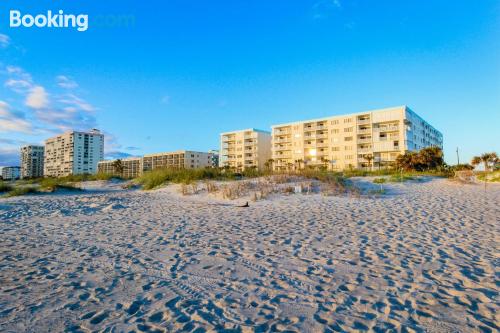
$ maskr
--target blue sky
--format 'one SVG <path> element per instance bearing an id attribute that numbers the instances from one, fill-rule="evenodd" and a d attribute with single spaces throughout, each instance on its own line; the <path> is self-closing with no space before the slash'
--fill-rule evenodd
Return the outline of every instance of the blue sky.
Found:
<path id="1" fill-rule="evenodd" d="M 181 149 L 204 150 L 218 148 L 219 132 L 250 127 L 268 129 L 272 124 L 367 110 L 406 104 L 444 134 L 445 156 L 449 163 L 456 163 L 455 148 L 460 147 L 462 161 L 482 152 L 500 150 L 500 2 L 495 0 L 473 1 L 378 1 L 330 0 L 290 1 L 151 1 L 5 0 L 0 3 L 0 165 L 18 164 L 18 147 L 25 143 L 41 143 L 46 138 L 69 128 L 82 129 L 97 127 L 106 133 L 106 151 L 108 156 L 123 156 Z M 30 14 L 45 13 L 49 10 L 89 15 L 89 29 L 84 32 L 68 29 L 9 28 L 8 21 L 11 8 Z"/>

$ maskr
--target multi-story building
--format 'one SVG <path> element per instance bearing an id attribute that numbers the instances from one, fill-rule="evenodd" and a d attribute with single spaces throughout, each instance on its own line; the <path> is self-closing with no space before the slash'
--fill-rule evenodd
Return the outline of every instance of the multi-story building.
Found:
<path id="1" fill-rule="evenodd" d="M 272 126 L 272 145 L 273 165 L 275 170 L 281 170 L 300 169 L 306 166 L 323 166 L 332 170 L 340 170 L 352 168 L 380 168 L 392 165 L 398 156 L 408 151 L 416 151 L 429 146 L 437 146 L 442 148 L 443 141 L 442 134 L 406 106 L 396 107 L 298 122 L 276 125 Z"/>
<path id="2" fill-rule="evenodd" d="M 28 145 L 21 147 L 21 178 L 35 178 L 43 176 L 44 166 L 44 147 L 35 145 Z"/>
<path id="3" fill-rule="evenodd" d="M 102 161 L 98 162 L 98 173 L 108 174 L 130 179 L 135 178 L 142 174 L 142 157 L 130 157 L 122 159 Z"/>
<path id="4" fill-rule="evenodd" d="M 271 133 L 266 131 L 259 130 L 251 128 L 249 129 L 237 131 L 227 132 L 220 134 L 220 145 L 221 143 L 219 162 L 219 167 L 229 167 L 241 171 L 250 168 L 256 168 L 261 170 L 265 167 L 265 163 L 271 158 Z"/>
<path id="5" fill-rule="evenodd" d="M 104 136 L 99 130 L 94 129 L 89 132 L 71 131 L 55 137 L 47 139 L 45 143 L 44 170 L 44 176 L 49 177 L 60 177 L 78 174 L 93 174 L 97 173 L 97 165 L 99 161 L 103 160 L 104 156 Z"/>
<path id="6" fill-rule="evenodd" d="M 21 168 L 17 166 L 11 166 L 9 167 L 4 167 L 3 166 L 1 175 L 3 180 L 16 180 L 20 178 L 20 172 Z"/>
<path id="7" fill-rule="evenodd" d="M 212 157 L 211 153 L 181 150 L 182 151 L 159 153 L 145 155 L 142 159 L 142 171 L 148 171 L 161 168 L 186 169 L 192 169 L 210 167 L 212 166 Z"/>

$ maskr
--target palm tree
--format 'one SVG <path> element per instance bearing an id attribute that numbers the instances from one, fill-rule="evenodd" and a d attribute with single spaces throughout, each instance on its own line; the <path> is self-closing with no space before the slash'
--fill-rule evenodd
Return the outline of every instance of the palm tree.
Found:
<path id="1" fill-rule="evenodd" d="M 482 163 L 484 166 L 486 172 L 490 171 L 490 168 L 493 168 L 498 161 L 498 155 L 494 152 L 490 152 L 492 153 L 485 153 L 479 156 L 474 156 L 471 162 L 472 166 L 476 166 Z"/>
<path id="2" fill-rule="evenodd" d="M 121 159 L 117 159 L 112 163 L 113 169 L 114 167 L 114 172 L 120 176 L 122 176 L 123 175 L 124 167 Z"/>
<path id="3" fill-rule="evenodd" d="M 299 159 L 295 161 L 298 165 L 298 168 L 299 170 L 302 169 L 302 163 L 305 162 L 301 159 Z"/>
<path id="4" fill-rule="evenodd" d="M 266 168 L 270 169 L 271 171 L 273 168 L 274 159 L 270 158 L 272 159 L 268 159 L 265 163 Z"/>
<path id="5" fill-rule="evenodd" d="M 368 166 L 371 171 L 372 169 L 371 161 L 374 159 L 374 156 L 371 154 L 366 154 L 365 156 L 364 154 L 364 159 L 368 161 Z"/>

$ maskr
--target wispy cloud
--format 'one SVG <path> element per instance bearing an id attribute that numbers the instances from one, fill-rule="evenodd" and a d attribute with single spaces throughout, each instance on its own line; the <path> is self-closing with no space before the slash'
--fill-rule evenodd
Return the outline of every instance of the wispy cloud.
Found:
<path id="1" fill-rule="evenodd" d="M 74 80 L 67 76 L 63 75 L 60 75 L 56 77 L 56 78 L 58 86 L 65 89 L 74 89 L 78 87 L 78 85 Z"/>
<path id="2" fill-rule="evenodd" d="M 10 147 L 0 146 L 0 166 L 17 166 L 20 164 L 19 149 L 15 147 Z"/>
<path id="3" fill-rule="evenodd" d="M 4 34 L 0 34 L 0 46 L 1 48 L 5 48 L 9 46 L 10 42 L 10 38 L 9 36 Z"/>
<path id="4" fill-rule="evenodd" d="M 340 0 L 320 0 L 313 4 L 312 11 L 313 19 L 322 19 L 327 17 L 330 16 L 333 11 L 338 10 L 342 8 L 342 4 Z"/>
<path id="5" fill-rule="evenodd" d="M 3 101 L 0 101 L 0 132 L 19 132 L 28 134 L 32 132 L 32 127 L 30 123 L 25 119 L 23 114 L 19 112 L 13 112 L 9 104 Z"/>

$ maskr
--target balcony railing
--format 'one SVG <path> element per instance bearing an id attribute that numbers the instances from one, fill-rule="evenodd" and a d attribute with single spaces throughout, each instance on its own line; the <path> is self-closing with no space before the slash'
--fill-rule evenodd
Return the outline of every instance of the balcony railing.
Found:
<path id="1" fill-rule="evenodd" d="M 375 127 L 372 129 L 376 132 L 396 131 L 399 130 L 399 126 L 384 126 L 380 127 Z"/>
<path id="2" fill-rule="evenodd" d="M 370 124 L 371 122 L 371 120 L 369 119 L 357 119 L 357 124 Z"/>
<path id="3" fill-rule="evenodd" d="M 358 129 L 357 132 L 359 134 L 370 134 L 372 130 L 370 129 L 372 128 L 367 128 L 369 129 Z"/>
<path id="4" fill-rule="evenodd" d="M 357 143 L 370 143 L 372 142 L 372 138 L 362 138 L 364 139 L 358 138 L 357 141 Z"/>

